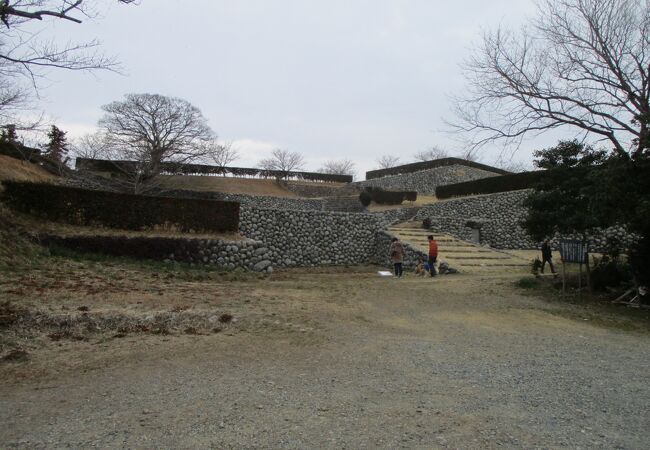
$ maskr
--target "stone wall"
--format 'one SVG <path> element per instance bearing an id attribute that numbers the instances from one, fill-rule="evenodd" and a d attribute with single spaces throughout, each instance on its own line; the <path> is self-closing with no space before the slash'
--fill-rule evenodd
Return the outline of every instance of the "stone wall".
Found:
<path id="1" fill-rule="evenodd" d="M 243 206 L 271 209 L 300 210 L 323 210 L 323 200 L 317 199 L 306 199 L 265 196 L 256 196 L 241 194 L 219 193 L 213 193 L 215 197 L 224 200 L 237 201 Z"/>
<path id="2" fill-rule="evenodd" d="M 451 184 L 499 175 L 499 174 L 476 168 L 460 165 L 450 165 L 416 172 L 390 176 L 358 182 L 353 184 L 361 187 L 370 186 L 380 187 L 386 190 L 411 191 L 416 191 L 420 194 L 435 195 L 435 190 L 437 186 Z"/>
<path id="3" fill-rule="evenodd" d="M 378 217 L 370 214 L 306 211 L 294 211 L 243 207 L 240 214 L 240 233 L 248 238 L 263 242 L 268 250 L 268 258 L 273 265 L 282 267 L 299 266 L 366 264 L 372 261 L 375 256 L 376 236 L 381 227 L 381 222 Z"/>
<path id="4" fill-rule="evenodd" d="M 394 224 L 410 220 L 415 217 L 418 212 L 420 208 L 418 207 L 406 207 L 402 208 L 391 209 L 382 211 L 374 211 L 369 213 L 375 216 L 380 220 L 381 228 L 385 229 Z"/>
<path id="5" fill-rule="evenodd" d="M 384 231 L 377 232 L 373 263 L 384 267 L 393 268 L 393 264 L 390 259 L 389 250 L 393 236 Z M 413 269 L 419 260 L 426 261 L 428 257 L 427 254 L 411 246 L 407 242 L 401 241 L 405 250 L 405 257 L 403 261 L 403 267 L 406 269 Z"/>
<path id="6" fill-rule="evenodd" d="M 526 217 L 526 211 L 522 204 L 529 191 L 524 190 L 441 201 L 421 208 L 416 217 L 417 220 L 430 219 L 434 230 L 447 233 L 464 240 L 471 240 L 472 228 L 466 225 L 468 221 L 473 221 L 481 224 L 481 244 L 497 248 L 524 249 L 533 249 L 538 245 L 530 239 L 519 223 Z"/>
<path id="7" fill-rule="evenodd" d="M 472 240 L 472 226 L 468 226 L 468 222 L 475 226 L 480 227 L 480 244 L 496 248 L 505 249 L 539 249 L 539 243 L 532 240 L 520 224 L 527 217 L 527 211 L 523 204 L 524 199 L 529 195 L 530 190 L 522 190 L 470 197 L 458 198 L 440 202 L 422 207 L 416 216 L 416 220 L 430 219 L 432 230 L 449 234 L 463 240 Z M 608 239 L 617 239 L 623 248 L 627 248 L 634 240 L 634 236 L 627 233 L 623 227 L 612 227 L 596 233 L 589 238 L 591 250 L 598 252 L 604 249 Z M 557 236 L 551 242 L 556 249 L 560 238 L 578 238 L 574 236 Z"/>

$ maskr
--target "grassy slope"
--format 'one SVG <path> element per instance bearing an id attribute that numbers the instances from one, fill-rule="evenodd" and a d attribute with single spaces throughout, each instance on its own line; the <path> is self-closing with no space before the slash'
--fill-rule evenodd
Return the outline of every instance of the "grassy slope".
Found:
<path id="1" fill-rule="evenodd" d="M 0 155 L 0 181 L 8 180 L 23 181 L 46 182 L 55 182 L 57 178 L 40 167 L 27 161 L 23 161 L 4 155 Z"/>
<path id="2" fill-rule="evenodd" d="M 0 202 L 0 270 L 12 269 L 28 266 L 41 250 L 29 237 L 28 232 L 29 228 Z M 43 182 L 56 182 L 56 177 L 34 164 L 0 154 L 0 182 L 7 180 Z"/>
<path id="3" fill-rule="evenodd" d="M 212 176 L 161 176 L 161 184 L 165 187 L 179 189 L 183 189 L 201 191 L 211 191 L 255 195 L 261 195 L 279 197 L 298 197 L 297 195 L 281 186 L 273 180 L 253 179 Z"/>

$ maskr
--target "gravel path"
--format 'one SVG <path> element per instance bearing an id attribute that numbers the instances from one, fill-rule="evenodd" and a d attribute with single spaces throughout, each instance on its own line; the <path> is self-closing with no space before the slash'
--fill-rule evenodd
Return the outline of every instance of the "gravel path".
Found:
<path id="1" fill-rule="evenodd" d="M 575 315 L 577 310 L 516 292 L 510 279 L 461 277 L 432 280 L 412 279 L 398 280 L 311 274 L 303 276 L 301 288 L 288 280 L 275 283 L 273 290 L 304 291 L 305 304 L 293 298 L 292 308 L 299 309 L 314 327 L 294 334 L 259 328 L 207 336 L 129 337 L 115 342 L 126 354 L 118 363 L 0 387 L 0 443 L 2 448 L 454 448 L 566 448 L 647 449 L 650 424 L 650 334 L 598 326 Z M 75 358 L 84 358 L 81 348 Z"/>

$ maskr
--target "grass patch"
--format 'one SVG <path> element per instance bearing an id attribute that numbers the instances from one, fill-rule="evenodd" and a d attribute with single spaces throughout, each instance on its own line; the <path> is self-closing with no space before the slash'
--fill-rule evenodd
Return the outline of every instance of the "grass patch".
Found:
<path id="1" fill-rule="evenodd" d="M 536 278 L 531 276 L 527 276 L 520 279 L 515 282 L 515 286 L 518 288 L 523 289 L 530 290 L 539 288 L 541 284 L 539 280 Z"/>
<path id="2" fill-rule="evenodd" d="M 566 294 L 561 292 L 561 280 L 553 279 L 541 279 L 529 276 L 518 280 L 513 284 L 518 288 L 526 291 L 546 304 L 540 309 L 554 315 L 578 322 L 582 322 L 605 328 L 615 329 L 628 332 L 638 332 L 646 334 L 650 332 L 650 310 L 630 308 L 623 305 L 616 305 L 611 303 L 612 298 L 606 295 L 590 294 L 585 290 L 579 291 L 568 284 Z"/>

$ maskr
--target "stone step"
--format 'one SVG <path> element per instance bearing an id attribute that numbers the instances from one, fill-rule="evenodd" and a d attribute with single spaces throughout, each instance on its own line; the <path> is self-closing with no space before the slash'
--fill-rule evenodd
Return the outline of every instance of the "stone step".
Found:
<path id="1" fill-rule="evenodd" d="M 501 268 L 505 267 L 516 268 L 521 269 L 530 267 L 527 265 L 513 264 L 489 263 L 491 264 L 469 263 L 465 263 L 461 264 L 457 264 L 458 268 L 468 267 L 472 267 L 491 268 L 489 267 L 497 268 Z M 457 267 L 450 262 L 448 262 L 451 267 Z"/>
<path id="2" fill-rule="evenodd" d="M 389 232 L 403 240 L 403 241 L 426 254 L 428 247 L 428 241 L 427 236 L 432 235 L 439 245 L 439 253 L 438 262 L 445 261 L 452 267 L 464 272 L 486 272 L 500 270 L 508 270 L 523 271 L 529 268 L 529 263 L 510 254 L 478 245 L 470 242 L 459 239 L 447 234 L 434 232 L 430 230 L 395 226 L 390 228 Z"/>
<path id="3" fill-rule="evenodd" d="M 504 255 L 487 255 L 483 256 L 479 255 L 463 255 L 465 256 L 457 255 L 452 255 L 446 252 L 439 252 L 439 258 L 441 259 L 445 257 L 456 260 L 470 260 L 474 261 L 493 260 L 498 260 L 502 261 L 506 260 L 510 261 L 513 259 Z"/>

